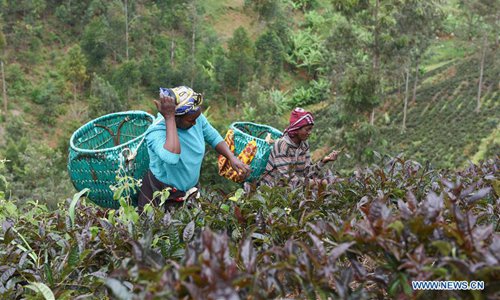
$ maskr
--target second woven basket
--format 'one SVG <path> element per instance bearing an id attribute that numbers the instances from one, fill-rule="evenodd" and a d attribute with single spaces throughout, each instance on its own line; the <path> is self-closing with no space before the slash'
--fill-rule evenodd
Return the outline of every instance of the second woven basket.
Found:
<path id="1" fill-rule="evenodd" d="M 250 165 L 252 171 L 249 177 L 244 181 L 253 181 L 259 178 L 265 170 L 270 153 L 273 145 L 266 142 L 265 138 L 270 134 L 271 139 L 276 140 L 282 136 L 282 132 L 270 126 L 266 125 L 249 122 L 234 122 L 230 126 L 234 131 L 235 154 L 240 153 L 250 140 L 255 140 L 257 145 L 257 151 Z"/>

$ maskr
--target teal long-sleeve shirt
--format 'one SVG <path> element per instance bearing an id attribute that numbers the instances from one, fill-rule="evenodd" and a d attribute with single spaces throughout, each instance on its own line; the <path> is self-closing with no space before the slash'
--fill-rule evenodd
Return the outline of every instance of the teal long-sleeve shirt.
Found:
<path id="1" fill-rule="evenodd" d="M 182 191 L 186 191 L 195 186 L 199 180 L 201 167 L 205 152 L 205 143 L 210 144 L 214 149 L 223 139 L 220 134 L 211 125 L 202 113 L 196 120 L 196 124 L 187 130 L 183 129 L 177 129 L 180 145 L 180 154 L 173 153 L 165 149 L 164 146 L 166 139 L 166 126 L 165 121 L 159 113 L 157 118 L 162 118 L 158 124 L 150 126 L 146 132 L 146 140 L 150 161 L 149 167 L 154 176 L 163 183 L 174 187 Z"/>

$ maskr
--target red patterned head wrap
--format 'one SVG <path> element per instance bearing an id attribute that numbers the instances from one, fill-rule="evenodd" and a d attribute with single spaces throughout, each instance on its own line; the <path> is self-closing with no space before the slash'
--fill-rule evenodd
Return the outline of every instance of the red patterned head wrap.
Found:
<path id="1" fill-rule="evenodd" d="M 289 126 L 285 129 L 284 133 L 288 133 L 289 135 L 293 136 L 295 131 L 299 130 L 302 127 L 308 125 L 314 124 L 314 119 L 311 113 L 304 110 L 304 109 L 296 107 L 291 113 Z"/>

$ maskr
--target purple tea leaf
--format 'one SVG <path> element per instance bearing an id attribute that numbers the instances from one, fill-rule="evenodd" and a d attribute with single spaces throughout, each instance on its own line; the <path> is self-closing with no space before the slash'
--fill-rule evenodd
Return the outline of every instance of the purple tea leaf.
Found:
<path id="1" fill-rule="evenodd" d="M 486 187 L 488 188 L 483 188 L 478 191 L 473 195 L 467 198 L 466 200 L 468 204 L 472 204 L 476 201 L 485 198 L 490 192 L 492 190 L 491 187 Z"/>
<path id="2" fill-rule="evenodd" d="M 114 296 L 121 300 L 127 300 L 132 299 L 132 295 L 125 285 L 123 283 L 116 279 L 112 278 L 107 278 L 105 282 L 105 284 L 112 292 Z"/>
<path id="3" fill-rule="evenodd" d="M 320 256 L 320 258 L 324 257 L 326 253 L 325 249 L 323 245 L 323 241 L 317 237 L 317 236 L 310 233 L 309 234 L 309 235 L 318 251 Z"/>
<path id="4" fill-rule="evenodd" d="M 400 199 L 398 199 L 398 207 L 402 217 L 406 220 L 406 219 L 410 219 L 412 217 L 412 213 L 409 209 L 407 204 Z"/>
<path id="5" fill-rule="evenodd" d="M 2 284 L 6 282 L 7 282 L 8 279 L 16 272 L 16 268 L 9 268 L 4 272 L 0 278 L 0 283 Z"/>
<path id="6" fill-rule="evenodd" d="M 475 227 L 472 233 L 474 238 L 476 248 L 478 249 L 482 248 L 481 245 L 485 241 L 490 237 L 493 232 L 493 224 L 490 224 L 486 226 L 479 226 Z"/>
<path id="7" fill-rule="evenodd" d="M 246 239 L 243 243 L 240 254 L 243 261 L 243 263 L 248 272 L 253 272 L 256 259 L 256 254 L 254 249 L 253 248 L 252 243 L 250 239 Z"/>
<path id="8" fill-rule="evenodd" d="M 333 261 L 337 260 L 345 251 L 354 244 L 356 243 L 354 242 L 349 242 L 347 243 L 343 243 L 334 248 L 330 253 L 330 259 Z"/>
<path id="9" fill-rule="evenodd" d="M 184 229 L 183 234 L 183 238 L 184 242 L 187 242 L 191 240 L 194 234 L 195 225 L 194 221 L 191 221 Z"/>

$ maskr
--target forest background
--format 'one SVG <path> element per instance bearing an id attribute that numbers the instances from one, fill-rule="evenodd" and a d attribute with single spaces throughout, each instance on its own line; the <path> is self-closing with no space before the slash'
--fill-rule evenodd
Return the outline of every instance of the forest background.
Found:
<path id="1" fill-rule="evenodd" d="M 136 109 L 155 114 L 153 102 L 159 87 L 189 86 L 205 95 L 204 113 L 223 136 L 232 121 L 246 121 L 267 124 L 283 131 L 292 108 L 300 106 L 312 111 L 317 121 L 311 140 L 314 158 L 318 159 L 333 149 L 345 148 L 345 152 L 334 165 L 333 170 L 342 174 L 351 174 L 356 168 L 369 165 L 386 155 L 394 156 L 398 154 L 434 168 L 454 169 L 498 155 L 500 151 L 499 109 L 500 77 L 499 50 L 500 0 L 445 1 L 379 0 L 374 1 L 274 0 L 242 1 L 238 0 L 142 1 L 137 0 L 105 1 L 100 0 L 62 1 L 47 0 L 25 1 L 1 0 L 0 5 L 0 48 L 2 100 L 0 126 L 0 158 L 5 161 L 4 175 L 9 183 L 8 197 L 24 201 L 28 199 L 40 200 L 52 206 L 74 192 L 66 170 L 69 139 L 75 130 L 92 119 L 108 113 Z M 206 187 L 218 188 L 226 192 L 234 190 L 237 186 L 216 175 L 216 154 L 209 150 L 203 166 L 201 183 Z"/>

